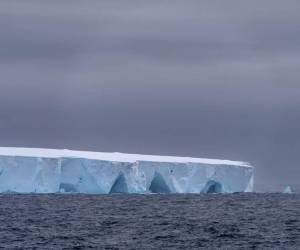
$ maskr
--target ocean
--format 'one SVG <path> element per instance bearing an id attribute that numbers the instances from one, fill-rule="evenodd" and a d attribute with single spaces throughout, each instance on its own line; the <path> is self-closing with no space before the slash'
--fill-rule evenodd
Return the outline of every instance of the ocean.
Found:
<path id="1" fill-rule="evenodd" d="M 237 193 L 233 194 L 208 194 L 128 195 L 123 194 L 109 195 L 53 194 L 38 195 L 8 194 L 0 195 L 0 247 L 4 249 L 145 249 L 288 249 L 300 249 L 300 194 L 260 193 Z"/>

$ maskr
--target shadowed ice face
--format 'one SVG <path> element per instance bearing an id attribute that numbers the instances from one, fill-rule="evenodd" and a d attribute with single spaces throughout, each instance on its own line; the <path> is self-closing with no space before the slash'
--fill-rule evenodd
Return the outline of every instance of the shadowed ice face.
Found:
<path id="1" fill-rule="evenodd" d="M 3 0 L 0 5 L 0 146 L 11 146 L 68 148 L 104 151 L 192 156 L 199 157 L 225 158 L 249 161 L 256 166 L 256 180 L 259 186 L 275 183 L 291 184 L 299 182 L 300 170 L 298 160 L 300 152 L 299 132 L 300 122 L 300 31 L 300 3 L 296 1 L 253 1 L 249 2 L 227 1 L 118 1 L 103 2 L 93 1 L 50 1 L 42 3 L 38 1 L 15 1 Z"/>

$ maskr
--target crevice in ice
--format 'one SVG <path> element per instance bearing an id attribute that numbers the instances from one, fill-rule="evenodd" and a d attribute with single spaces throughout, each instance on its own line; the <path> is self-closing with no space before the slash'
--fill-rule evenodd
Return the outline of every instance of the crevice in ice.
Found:
<path id="1" fill-rule="evenodd" d="M 76 189 L 75 185 L 68 183 L 61 183 L 59 186 L 59 191 L 62 192 L 69 192 L 73 193 L 78 192 L 77 187 Z"/>
<path id="2" fill-rule="evenodd" d="M 69 184 L 61 188 L 66 192 L 89 193 L 102 193 L 102 191 L 97 182 L 95 178 L 88 170 L 87 164 L 84 159 L 63 159 L 62 163 L 60 164 L 62 165 L 61 170 L 61 183 L 64 184 Z"/>
<path id="3" fill-rule="evenodd" d="M 154 176 L 151 182 L 149 189 L 150 192 L 155 193 L 171 193 L 171 191 L 167 184 L 166 183 L 162 175 L 157 172 L 155 172 Z"/>
<path id="4" fill-rule="evenodd" d="M 128 193 L 128 188 L 125 177 L 123 173 L 120 173 L 119 175 L 112 186 L 109 193 L 111 194 L 114 193 Z"/>
<path id="5" fill-rule="evenodd" d="M 222 193 L 222 185 L 218 182 L 211 180 L 209 180 L 206 184 L 202 191 L 204 193 Z"/>

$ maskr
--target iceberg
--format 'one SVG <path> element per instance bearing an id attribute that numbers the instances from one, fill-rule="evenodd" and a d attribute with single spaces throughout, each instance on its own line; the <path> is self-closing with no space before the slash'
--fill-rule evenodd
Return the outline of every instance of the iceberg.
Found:
<path id="1" fill-rule="evenodd" d="M 293 193 L 291 187 L 290 186 L 286 186 L 286 187 L 283 191 L 283 193 L 288 194 L 292 194 Z"/>
<path id="2" fill-rule="evenodd" d="M 130 193 L 144 194 L 149 193 L 216 193 L 253 192 L 254 176 L 253 168 L 249 163 L 234 161 L 199 158 L 168 156 L 145 155 L 117 153 L 106 153 L 68 150 L 63 149 L 15 148 L 1 147 L 0 152 L 0 193 L 74 193 L 97 194 Z"/>

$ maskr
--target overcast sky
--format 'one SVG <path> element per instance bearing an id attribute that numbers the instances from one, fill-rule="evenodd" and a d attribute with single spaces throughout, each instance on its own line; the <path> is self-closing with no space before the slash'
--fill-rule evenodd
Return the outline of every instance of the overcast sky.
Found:
<path id="1" fill-rule="evenodd" d="M 300 178 L 300 2 L 296 0 L 216 1 L 212 0 L 202 1 L 71 1 L 20 1 L 2 0 L 0 7 L 0 146 L 14 146 L 64 148 L 88 150 L 204 157 L 249 161 L 256 167 L 256 181 L 259 185 L 270 184 L 298 184 Z"/>

